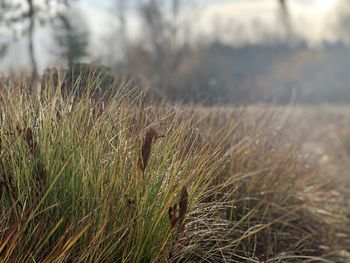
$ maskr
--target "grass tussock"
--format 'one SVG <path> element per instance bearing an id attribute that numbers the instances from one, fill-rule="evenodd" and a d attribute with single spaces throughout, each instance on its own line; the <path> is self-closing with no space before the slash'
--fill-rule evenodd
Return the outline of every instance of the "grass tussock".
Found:
<path id="1" fill-rule="evenodd" d="M 349 239 L 346 217 L 332 200 L 334 191 L 329 191 L 328 186 L 317 180 L 317 168 L 300 153 L 297 142 L 291 139 L 290 128 L 278 112 L 263 108 L 235 109 L 184 107 L 146 104 L 143 95 L 127 88 L 121 88 L 98 110 L 104 97 L 86 96 L 63 98 L 58 90 L 40 97 L 28 96 L 24 91 L 26 86 L 8 81 L 1 92 L 0 237 L 0 262 L 302 262 L 344 262 Z M 89 91 L 98 84 L 86 81 Z"/>

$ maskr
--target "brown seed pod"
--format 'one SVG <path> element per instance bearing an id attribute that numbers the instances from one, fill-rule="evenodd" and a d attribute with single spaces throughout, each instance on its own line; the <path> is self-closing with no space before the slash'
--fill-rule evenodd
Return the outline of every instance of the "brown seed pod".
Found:
<path id="1" fill-rule="evenodd" d="M 173 227 L 174 227 L 178 221 L 181 226 L 187 211 L 188 205 L 188 192 L 186 187 L 183 187 L 181 191 L 180 198 L 179 202 L 172 207 L 169 207 L 168 212 L 169 217 L 172 228 Z"/>
<path id="2" fill-rule="evenodd" d="M 173 227 L 175 226 L 178 220 L 178 218 L 176 214 L 177 206 L 177 205 L 176 203 L 173 207 L 171 206 L 169 207 L 168 212 L 169 217 L 172 228 Z"/>
<path id="3" fill-rule="evenodd" d="M 151 129 L 147 130 L 144 141 L 142 146 L 141 153 L 138 164 L 141 170 L 144 172 L 146 168 L 150 157 L 151 149 L 153 141 L 159 138 L 164 137 L 164 135 L 159 135 L 157 131 L 153 128 L 149 128 Z"/>
<path id="4" fill-rule="evenodd" d="M 179 204 L 179 220 L 182 222 L 187 211 L 188 203 L 188 192 L 186 187 L 183 187 L 181 191 L 180 199 Z"/>

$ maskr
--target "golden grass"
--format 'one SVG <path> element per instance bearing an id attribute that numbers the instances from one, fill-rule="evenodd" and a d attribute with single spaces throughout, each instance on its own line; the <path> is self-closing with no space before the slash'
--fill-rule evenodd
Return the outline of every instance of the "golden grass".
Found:
<path id="1" fill-rule="evenodd" d="M 348 223 L 340 207 L 334 202 L 328 185 L 317 179 L 318 168 L 301 153 L 298 141 L 291 136 L 292 130 L 282 113 L 265 107 L 247 108 L 208 108 L 145 103 L 143 94 L 127 88 L 120 88 L 97 115 L 95 109 L 103 99 L 88 95 L 77 98 L 62 99 L 58 90 L 39 97 L 26 95 L 24 85 L 8 83 L 0 98 L 1 115 L 0 232 L 0 262 L 270 262 L 341 262 L 346 252 L 349 236 L 346 227 Z M 97 81 L 91 80 L 87 89 L 91 95 Z"/>

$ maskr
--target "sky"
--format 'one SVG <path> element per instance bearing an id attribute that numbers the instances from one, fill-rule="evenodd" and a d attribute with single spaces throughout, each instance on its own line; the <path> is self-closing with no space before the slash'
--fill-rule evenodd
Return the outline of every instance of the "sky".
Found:
<path id="1" fill-rule="evenodd" d="M 202 25 L 206 24 L 209 29 L 214 17 L 218 17 L 222 22 L 232 20 L 245 25 L 249 33 L 249 28 L 255 27 L 259 24 L 269 28 L 273 31 L 278 23 L 279 15 L 278 17 L 279 8 L 276 0 L 224 0 L 220 1 L 216 1 L 206 7 L 204 12 Z M 332 38 L 330 30 L 330 26 L 332 22 L 332 17 L 339 0 L 290 0 L 289 3 L 290 14 L 294 30 L 312 43 L 315 43 Z M 254 38 L 254 36 L 246 36 L 250 39 Z"/>
<path id="2" fill-rule="evenodd" d="M 267 29 L 272 32 L 278 31 L 277 26 L 279 17 L 277 0 L 193 0 L 194 3 L 185 7 L 183 14 L 183 22 L 189 25 L 189 33 L 194 40 L 198 39 L 202 40 L 214 35 L 231 44 L 239 44 L 254 43 L 258 42 L 260 37 L 259 32 L 255 29 L 260 28 L 264 31 Z M 331 26 L 335 16 L 335 11 L 340 2 L 349 0 L 289 0 L 290 12 L 294 31 L 308 41 L 312 45 L 317 45 L 322 42 L 336 40 L 336 36 L 333 33 Z M 90 48 L 94 56 L 106 49 L 103 44 L 111 28 L 113 4 L 113 0 L 79 0 L 76 5 L 81 11 L 82 15 L 86 17 L 86 22 L 90 27 L 92 44 Z M 49 55 L 52 50 L 51 43 L 48 39 L 49 32 L 42 30 L 38 30 L 36 34 L 36 43 L 41 69 L 53 62 Z M 11 55 L 0 64 L 0 68 L 6 66 L 18 67 L 18 61 L 22 64 L 28 64 L 27 54 L 24 43 L 15 43 L 10 49 Z M 136 10 L 132 10 L 128 24 L 129 38 L 134 41 L 138 40 L 139 33 L 142 32 L 142 21 L 138 18 Z M 183 3 L 189 3 L 184 0 Z"/>
<path id="3" fill-rule="evenodd" d="M 226 35 L 227 42 L 240 43 L 255 42 L 258 38 L 254 29 L 259 25 L 272 31 L 276 30 L 279 8 L 277 4 L 277 0 L 193 0 L 194 3 L 187 7 L 184 12 L 184 17 L 190 17 L 192 30 L 199 37 L 216 34 Z M 289 0 L 290 11 L 294 29 L 296 33 L 302 36 L 312 44 L 317 44 L 325 40 L 334 40 L 335 37 L 332 32 L 331 28 L 334 18 L 334 13 L 339 2 L 348 0 Z M 106 0 L 102 1 L 94 0 L 83 0 L 78 3 L 88 16 L 95 33 L 105 34 L 101 28 L 108 28 L 111 19 L 110 15 L 113 4 L 113 0 Z M 133 40 L 138 34 L 142 25 L 135 13 L 129 20 L 129 32 Z M 229 35 L 234 33 L 234 26 L 240 33 L 240 38 Z M 245 30 L 241 30 L 243 26 Z"/>

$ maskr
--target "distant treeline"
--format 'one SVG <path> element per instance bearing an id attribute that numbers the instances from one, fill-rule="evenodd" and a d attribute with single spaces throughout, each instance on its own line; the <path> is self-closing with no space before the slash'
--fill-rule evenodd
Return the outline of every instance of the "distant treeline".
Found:
<path id="1" fill-rule="evenodd" d="M 141 75 L 148 85 L 163 94 L 172 101 L 191 102 L 209 104 L 247 104 L 260 102 L 281 104 L 296 103 L 350 103 L 350 48 L 344 44 L 325 44 L 319 48 L 310 48 L 307 44 L 303 43 L 293 46 L 283 43 L 251 45 L 238 47 L 230 46 L 217 42 L 206 46 L 204 45 L 195 49 L 187 47 L 180 49 L 174 54 L 164 56 L 160 62 L 155 62 L 151 54 L 146 51 L 134 50 L 125 64 L 119 65 L 119 69 L 126 69 L 135 74 Z"/>
<path id="2" fill-rule="evenodd" d="M 334 19 L 336 23 L 332 27 L 340 42 L 336 43 L 324 43 L 312 48 L 308 45 L 306 40 L 293 31 L 293 22 L 286 1 L 278 0 L 280 9 L 275 27 L 280 29 L 278 33 L 271 32 L 263 26 L 256 26 L 255 33 L 259 35 L 259 44 L 245 44 L 241 46 L 223 43 L 223 36 L 228 35 L 239 39 L 244 30 L 238 22 L 227 22 L 228 27 L 220 33 L 196 38 L 192 30 L 196 20 L 190 14 L 192 1 L 168 0 L 153 0 L 137 1 L 115 0 L 108 11 L 111 18 L 110 25 L 104 36 L 98 39 L 101 48 L 92 53 L 90 28 L 86 15 L 73 0 L 23 1 L 0 0 L 0 58 L 7 57 L 14 42 L 26 40 L 31 72 L 31 87 L 32 91 L 38 82 L 39 66 L 36 49 L 35 32 L 44 26 L 48 31 L 47 38 L 52 41 L 50 59 L 53 65 L 60 65 L 69 69 L 82 62 L 94 62 L 108 67 L 110 71 L 122 76 L 133 76 L 135 81 L 172 101 L 178 101 L 186 103 L 219 104 L 230 104 L 273 103 L 277 104 L 300 103 L 348 103 L 350 99 L 350 48 L 346 43 L 350 43 L 350 1 L 341 1 Z M 129 23 L 135 20 L 135 13 L 143 26 L 136 39 L 131 41 Z M 214 20 L 212 26 L 216 30 Z"/>

